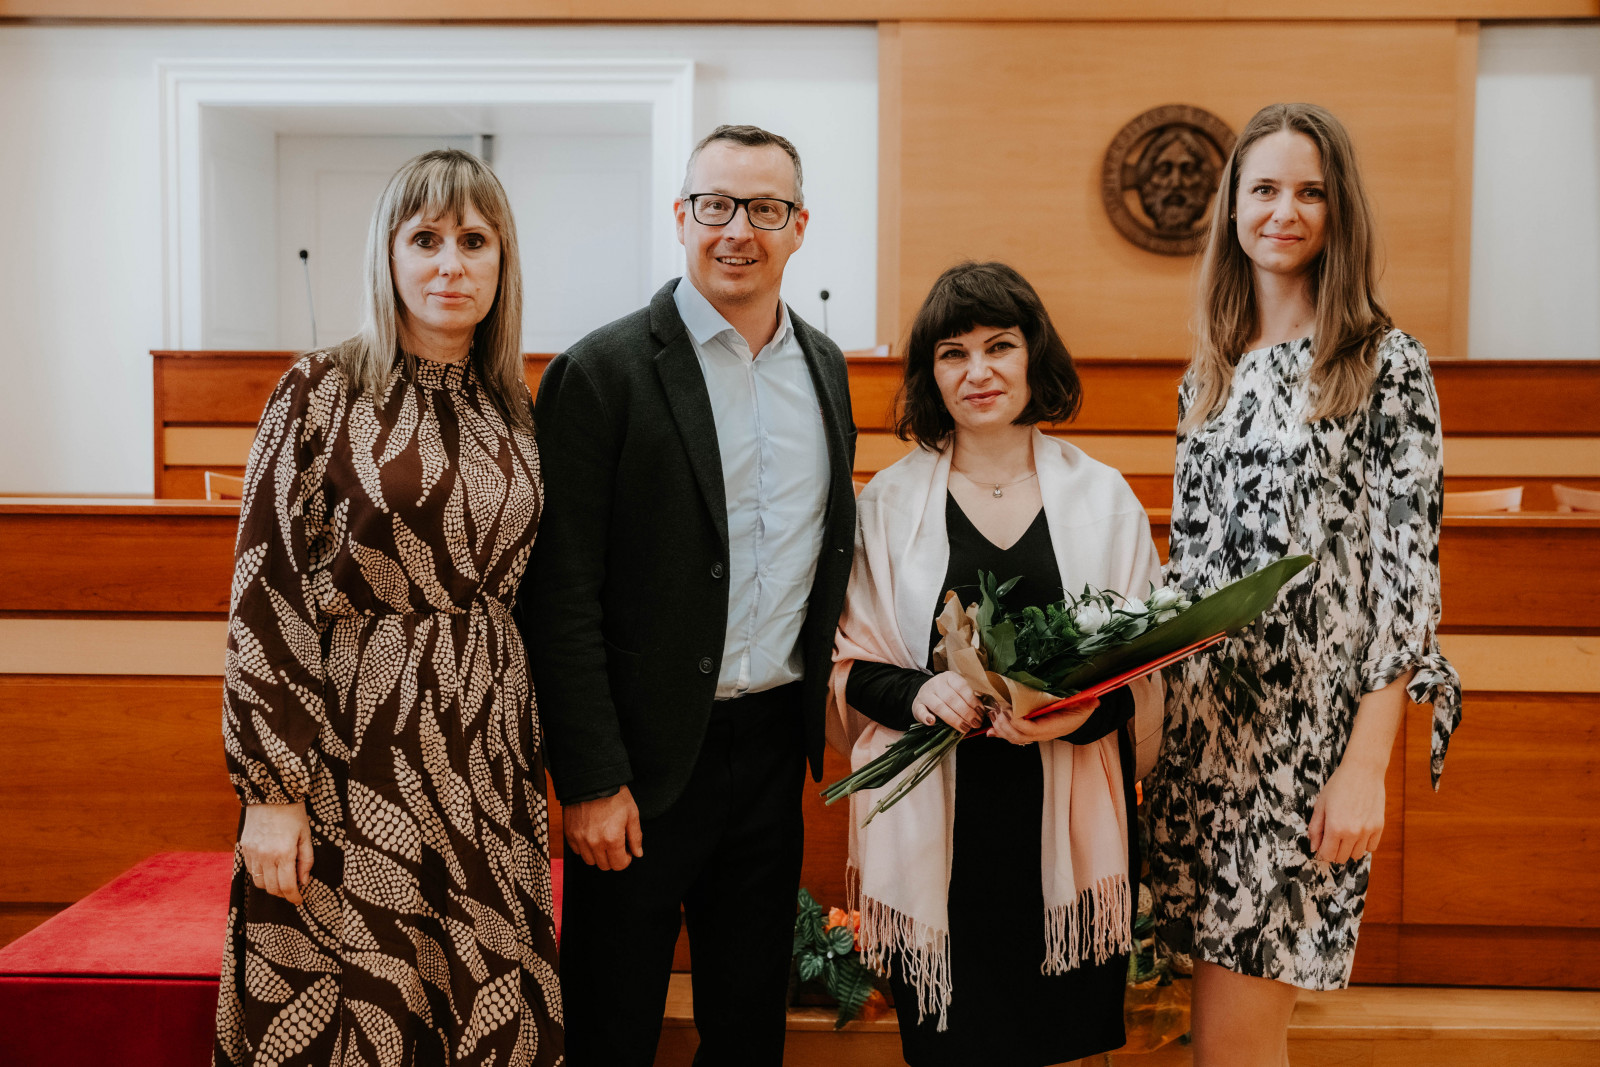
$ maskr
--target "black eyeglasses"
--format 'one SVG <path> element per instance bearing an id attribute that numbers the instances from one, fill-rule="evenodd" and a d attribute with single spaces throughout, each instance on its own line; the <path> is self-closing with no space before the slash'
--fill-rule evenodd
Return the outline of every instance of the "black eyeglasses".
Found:
<path id="1" fill-rule="evenodd" d="M 796 206 L 794 202 L 771 197 L 739 198 L 725 194 L 691 194 L 688 198 L 695 221 L 708 226 L 722 226 L 731 222 L 740 207 L 745 209 L 747 219 L 752 227 L 767 230 L 781 230 L 787 225 Z"/>

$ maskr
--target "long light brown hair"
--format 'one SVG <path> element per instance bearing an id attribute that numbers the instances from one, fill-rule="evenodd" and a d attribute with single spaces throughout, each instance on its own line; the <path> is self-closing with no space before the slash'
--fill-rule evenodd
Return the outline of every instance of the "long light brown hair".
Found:
<path id="1" fill-rule="evenodd" d="M 1306 136 L 1319 149 L 1327 209 L 1325 248 L 1311 266 L 1310 286 L 1315 305 L 1309 422 L 1352 414 L 1367 402 L 1376 379 L 1378 344 L 1393 325 L 1377 291 L 1377 249 L 1372 209 L 1358 171 L 1350 135 L 1336 117 L 1318 105 L 1295 103 L 1270 105 L 1253 116 L 1238 139 L 1223 170 L 1199 274 L 1195 343 L 1190 366 L 1197 390 L 1179 431 L 1188 433 L 1220 410 L 1227 400 L 1235 366 L 1260 325 L 1252 265 L 1233 231 L 1242 160 L 1259 139 L 1285 129 Z"/>
<path id="2" fill-rule="evenodd" d="M 496 233 L 501 250 L 496 296 L 485 318 L 476 325 L 470 357 L 492 401 L 509 424 L 531 432 L 533 426 L 521 350 L 522 278 L 514 221 L 505 191 L 488 165 L 472 154 L 451 148 L 421 154 L 403 165 L 389 181 L 377 203 L 369 226 L 364 274 L 363 324 L 359 333 L 338 345 L 332 352 L 333 361 L 350 384 L 377 402 L 385 393 L 399 358 L 408 373 L 415 373 L 417 357 L 400 349 L 401 304 L 395 289 L 391 261 L 394 238 L 400 226 L 420 213 L 424 219 L 462 218 L 470 205 Z"/>

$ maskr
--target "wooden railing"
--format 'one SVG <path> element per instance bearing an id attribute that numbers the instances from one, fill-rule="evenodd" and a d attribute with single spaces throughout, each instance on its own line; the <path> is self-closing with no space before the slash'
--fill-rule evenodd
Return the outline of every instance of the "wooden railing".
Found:
<path id="1" fill-rule="evenodd" d="M 1436 361 L 1433 365 L 1446 437 L 1446 489 L 1452 491 L 1523 485 L 1525 510 L 1554 510 L 1553 482 L 1600 490 L 1600 361 Z M 295 356 L 287 352 L 155 352 L 155 496 L 202 499 L 204 471 L 241 474 L 258 415 L 275 382 Z M 1047 428 L 1066 436 L 1095 457 L 1121 470 L 1147 507 L 1170 507 L 1177 384 L 1185 364 L 1177 359 L 1081 359 L 1077 364 L 1086 390 L 1082 414 L 1073 424 Z M 909 447 L 890 432 L 892 401 L 901 376 L 898 360 L 859 356 L 848 360 L 852 400 L 858 430 L 857 473 L 868 476 L 902 456 Z M 551 355 L 528 355 L 525 374 L 534 389 Z"/>

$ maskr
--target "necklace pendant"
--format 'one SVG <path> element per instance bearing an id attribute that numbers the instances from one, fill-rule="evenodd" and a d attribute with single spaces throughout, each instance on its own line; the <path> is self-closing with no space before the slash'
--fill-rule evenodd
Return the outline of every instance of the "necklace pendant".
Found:
<path id="1" fill-rule="evenodd" d="M 1002 498 L 1003 495 L 1002 490 L 1002 486 L 997 484 L 993 489 L 993 497 L 998 498 Z"/>

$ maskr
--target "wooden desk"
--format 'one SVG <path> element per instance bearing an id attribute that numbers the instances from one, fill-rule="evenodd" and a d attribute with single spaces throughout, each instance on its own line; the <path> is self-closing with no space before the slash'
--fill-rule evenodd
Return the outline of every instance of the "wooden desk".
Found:
<path id="1" fill-rule="evenodd" d="M 1600 947 L 1600 837 L 1591 824 L 1600 799 L 1600 516 L 1524 514 L 1446 518 L 1441 543 L 1445 606 L 1441 640 L 1467 682 L 1465 722 L 1454 741 L 1439 794 L 1428 786 L 1429 708 L 1410 708 L 1389 773 L 1389 825 L 1375 862 L 1356 974 L 1364 982 L 1571 985 L 1584 979 L 1570 961 Z M 0 737 L 0 850 L 0 941 L 16 935 L 153 851 L 230 848 L 239 815 L 220 749 L 220 678 L 237 504 L 165 501 L 120 502 L 0 499 Z M 804 802 L 808 836 L 803 881 L 823 901 L 842 903 L 847 826 L 844 806 L 826 808 L 809 785 Z M 846 774 L 843 756 L 828 753 L 826 781 Z M 1152 510 L 1153 532 L 1164 547 L 1168 513 Z M 551 839 L 560 841 L 557 806 Z"/>

